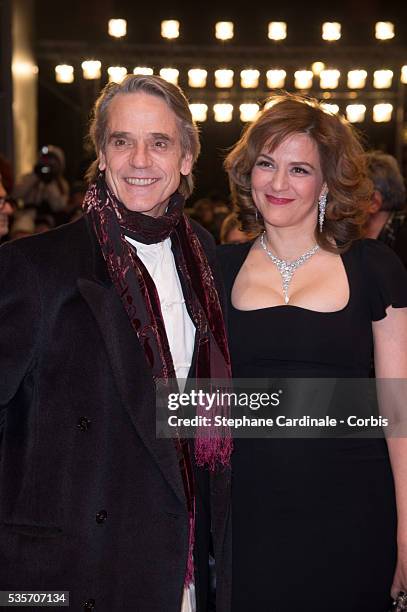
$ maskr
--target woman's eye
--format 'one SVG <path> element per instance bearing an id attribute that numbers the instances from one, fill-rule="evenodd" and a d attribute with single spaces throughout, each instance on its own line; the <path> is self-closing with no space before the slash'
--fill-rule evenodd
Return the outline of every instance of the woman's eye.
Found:
<path id="1" fill-rule="evenodd" d="M 269 168 L 272 167 L 272 163 L 269 161 L 262 159 L 263 160 L 259 160 L 256 162 L 256 166 L 265 168 Z"/>
<path id="2" fill-rule="evenodd" d="M 125 145 L 126 143 L 127 142 L 123 139 L 117 139 L 114 141 L 114 145 L 117 147 L 121 147 Z"/>
<path id="3" fill-rule="evenodd" d="M 305 168 L 301 167 L 293 167 L 292 170 L 293 173 L 296 174 L 309 174 L 309 173 Z"/>

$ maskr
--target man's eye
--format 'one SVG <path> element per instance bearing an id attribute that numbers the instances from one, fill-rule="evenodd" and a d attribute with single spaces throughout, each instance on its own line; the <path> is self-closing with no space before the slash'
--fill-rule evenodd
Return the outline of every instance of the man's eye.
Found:
<path id="1" fill-rule="evenodd" d="M 114 141 L 114 145 L 117 147 L 121 147 L 126 145 L 126 140 L 124 139 L 115 139 Z"/>
<path id="2" fill-rule="evenodd" d="M 154 146 L 159 149 L 166 149 L 167 147 L 167 142 L 165 141 L 155 141 Z"/>

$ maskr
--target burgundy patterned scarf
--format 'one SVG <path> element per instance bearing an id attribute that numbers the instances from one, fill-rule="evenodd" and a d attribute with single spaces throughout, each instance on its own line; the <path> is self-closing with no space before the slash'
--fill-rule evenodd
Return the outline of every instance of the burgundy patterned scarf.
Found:
<path id="1" fill-rule="evenodd" d="M 121 299 L 132 326 L 141 344 L 155 380 L 168 381 L 176 376 L 156 287 L 147 270 L 135 251 L 126 240 L 125 235 L 145 244 L 161 242 L 170 236 L 176 264 L 186 303 L 196 328 L 196 354 L 194 378 L 199 379 L 231 379 L 230 361 L 222 312 L 211 269 L 201 245 L 186 216 L 183 212 L 184 199 L 178 192 L 173 195 L 163 216 L 156 218 L 127 209 L 110 191 L 101 172 L 95 183 L 90 185 L 84 200 L 84 210 L 90 216 L 111 278 Z M 195 498 L 191 458 L 187 441 L 176 438 L 175 443 L 180 464 L 190 519 L 190 541 L 185 585 L 193 581 L 193 554 L 195 514 Z M 212 472 L 218 465 L 229 465 L 232 448 L 231 436 L 217 436 L 213 437 L 197 436 L 195 442 L 195 459 L 198 466 L 207 465 Z"/>

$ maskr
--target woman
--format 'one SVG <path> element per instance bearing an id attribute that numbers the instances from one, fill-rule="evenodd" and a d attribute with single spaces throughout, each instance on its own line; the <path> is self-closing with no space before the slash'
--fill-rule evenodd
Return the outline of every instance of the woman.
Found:
<path id="1" fill-rule="evenodd" d="M 273 97 L 258 118 L 248 127 L 225 161 L 232 192 L 244 231 L 260 230 L 260 236 L 250 243 L 220 247 L 220 258 L 229 299 L 229 334 L 234 378 L 299 377 L 368 377 L 374 343 L 377 378 L 407 378 L 407 274 L 391 250 L 374 240 L 361 240 L 370 190 L 363 159 L 363 151 L 350 125 L 342 118 L 325 112 L 317 102 L 289 94 Z M 354 439 L 278 439 L 236 440 L 233 464 L 233 612 L 300 610 L 308 612 L 384 612 L 389 608 L 390 596 L 407 587 L 407 448 L 405 439 Z"/>

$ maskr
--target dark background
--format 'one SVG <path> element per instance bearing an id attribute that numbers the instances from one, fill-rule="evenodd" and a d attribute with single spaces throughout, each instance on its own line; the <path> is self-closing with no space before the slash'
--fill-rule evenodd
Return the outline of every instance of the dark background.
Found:
<path id="1" fill-rule="evenodd" d="M 341 47 L 377 46 L 377 68 L 385 66 L 388 43 L 382 44 L 375 41 L 373 34 L 375 21 L 394 21 L 396 29 L 396 37 L 392 45 L 407 45 L 407 3 L 396 3 L 362 0 L 344 2 L 336 6 L 321 6 L 308 2 L 251 3 L 221 2 L 217 3 L 153 2 L 98 0 L 71 0 L 64 2 L 52 0 L 36 0 L 36 41 L 39 70 L 39 117 L 38 130 L 39 144 L 57 144 L 65 150 L 67 157 L 67 176 L 71 181 L 80 177 L 90 158 L 84 149 L 84 140 L 91 106 L 101 86 L 106 82 L 105 73 L 100 83 L 82 80 L 81 69 L 75 65 L 75 83 L 68 85 L 55 83 L 54 68 L 56 63 L 73 63 L 69 55 L 69 47 L 73 42 L 93 48 L 104 43 L 112 45 L 117 63 L 130 68 L 134 64 L 127 61 L 122 40 L 114 41 L 107 35 L 107 23 L 110 18 L 125 18 L 127 22 L 127 36 L 124 43 L 167 45 L 170 64 L 172 43 L 161 40 L 160 23 L 162 19 L 178 19 L 181 24 L 181 35 L 176 44 L 199 45 L 217 44 L 214 38 L 214 23 L 219 20 L 232 20 L 235 25 L 235 36 L 228 46 L 250 47 L 270 44 L 267 37 L 267 23 L 274 19 L 288 22 L 288 38 L 283 45 L 298 49 L 298 68 L 302 68 L 301 51 L 302 46 L 316 46 L 315 60 L 319 59 L 317 49 L 328 43 L 321 43 L 321 25 L 323 21 L 338 21 L 342 23 L 342 38 L 336 45 Z M 231 123 L 217 124 L 211 119 L 201 125 L 202 153 L 196 170 L 197 186 L 193 200 L 215 191 L 226 197 L 228 190 L 222 167 L 222 159 L 227 149 L 237 140 L 243 126 L 239 120 L 235 119 Z M 395 122 L 374 125 L 370 119 L 359 126 L 369 147 L 377 147 L 395 153 Z M 57 62 L 44 52 L 45 45 L 51 51 L 54 44 L 58 51 Z M 67 42 L 65 54 L 60 51 L 63 41 Z M 200 62 L 205 68 L 205 55 Z M 106 73 L 106 66 L 102 63 L 102 72 Z M 403 63 L 407 63 L 407 54 Z"/>

